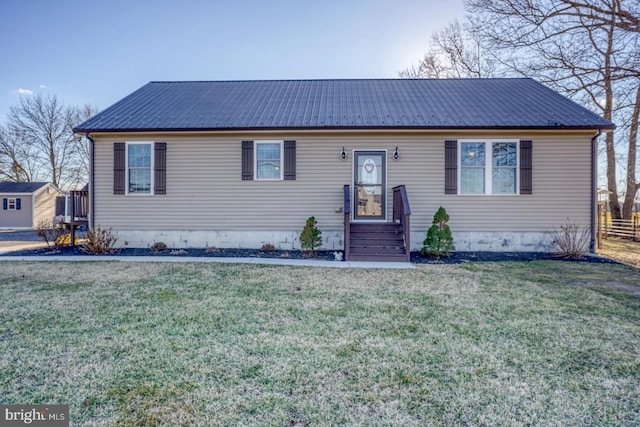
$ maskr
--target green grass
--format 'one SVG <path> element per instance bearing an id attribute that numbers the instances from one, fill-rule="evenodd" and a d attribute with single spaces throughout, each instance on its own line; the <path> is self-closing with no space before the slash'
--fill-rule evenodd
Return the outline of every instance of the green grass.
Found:
<path id="1" fill-rule="evenodd" d="M 225 425 L 312 426 L 323 425 L 640 425 L 640 271 L 626 266 L 559 262 L 505 263 L 474 263 L 458 266 L 434 265 L 411 270 L 354 270 L 209 264 L 79 263 L 40 263 L 0 262 L 0 404 L 70 404 L 72 426 Z"/>

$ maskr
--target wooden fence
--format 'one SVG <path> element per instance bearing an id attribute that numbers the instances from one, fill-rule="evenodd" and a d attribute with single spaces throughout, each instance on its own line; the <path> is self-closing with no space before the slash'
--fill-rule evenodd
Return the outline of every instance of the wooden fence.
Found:
<path id="1" fill-rule="evenodd" d="M 640 241 L 640 213 L 634 213 L 632 219 L 627 220 L 619 219 L 612 219 L 610 215 L 606 210 L 606 207 L 604 203 L 598 203 L 598 248 L 601 248 L 601 240 L 611 237 L 630 239 L 636 241 Z"/>

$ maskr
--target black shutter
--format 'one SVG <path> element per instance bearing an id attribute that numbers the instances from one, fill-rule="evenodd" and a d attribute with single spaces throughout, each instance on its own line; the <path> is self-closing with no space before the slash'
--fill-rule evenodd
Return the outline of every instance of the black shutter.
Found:
<path id="1" fill-rule="evenodd" d="M 296 180 L 296 141 L 284 141 L 284 180 Z"/>
<path id="2" fill-rule="evenodd" d="M 7 198 L 3 198 L 3 210 L 8 210 L 8 200 Z"/>
<path id="3" fill-rule="evenodd" d="M 242 180 L 253 180 L 254 176 L 253 167 L 254 162 L 253 159 L 254 154 L 253 149 L 254 146 L 253 141 L 242 141 Z"/>
<path id="4" fill-rule="evenodd" d="M 125 185 L 126 178 L 125 155 L 126 145 L 124 142 L 114 142 L 114 173 L 113 194 L 125 194 Z"/>
<path id="5" fill-rule="evenodd" d="M 166 194 L 166 142 L 155 142 L 154 147 L 154 194 Z"/>
<path id="6" fill-rule="evenodd" d="M 15 204 L 16 210 L 21 210 L 21 198 L 17 198 L 16 201 L 16 206 Z"/>
<path id="7" fill-rule="evenodd" d="M 445 143 L 445 194 L 458 194 L 457 181 L 457 167 L 458 163 L 457 152 L 457 140 L 447 140 Z"/>
<path id="8" fill-rule="evenodd" d="M 528 195 L 533 193 L 532 172 L 532 141 L 528 140 L 522 140 L 520 143 L 520 194 Z"/>

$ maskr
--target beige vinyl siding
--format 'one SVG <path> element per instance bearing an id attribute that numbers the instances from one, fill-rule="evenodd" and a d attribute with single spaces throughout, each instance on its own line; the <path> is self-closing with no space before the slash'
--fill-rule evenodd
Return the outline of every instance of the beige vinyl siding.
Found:
<path id="1" fill-rule="evenodd" d="M 0 228 L 33 228 L 33 212 L 32 208 L 33 204 L 31 193 L 15 193 L 13 194 L 0 194 L 0 202 L 6 198 L 10 198 L 21 199 L 21 210 L 4 210 L 0 204 Z"/>
<path id="2" fill-rule="evenodd" d="M 56 197 L 62 195 L 52 187 L 47 186 L 35 193 L 35 208 L 33 218 L 33 224 L 35 228 L 41 221 L 48 220 L 53 220 L 55 213 L 55 201 Z"/>
<path id="3" fill-rule="evenodd" d="M 413 214 L 411 219 L 413 231 L 426 231 L 437 208 L 444 205 L 451 217 L 450 225 L 454 231 L 548 231 L 568 219 L 589 225 L 591 196 L 590 134 L 568 133 L 564 135 L 534 134 L 487 134 L 393 135 L 246 135 L 229 136 L 201 135 L 188 136 L 146 135 L 136 140 L 167 142 L 167 194 L 154 196 L 132 195 L 113 195 L 113 141 L 134 141 L 124 136 L 95 136 L 95 224 L 122 230 L 157 230 L 260 231 L 301 230 L 307 217 L 314 214 L 322 230 L 342 230 L 343 214 L 335 211 L 343 206 L 342 187 L 346 184 L 352 185 L 353 150 L 387 150 L 387 218 L 391 219 L 392 187 L 402 184 L 406 185 Z M 444 141 L 448 139 L 467 139 L 474 136 L 533 140 L 533 195 L 468 196 L 444 194 Z M 277 139 L 297 141 L 296 181 L 242 181 L 241 176 L 241 140 Z M 392 152 L 397 145 L 400 153 L 400 160 L 392 160 Z M 348 154 L 347 160 L 341 160 L 338 155 L 344 146 Z"/>
<path id="4" fill-rule="evenodd" d="M 584 225 L 590 225 L 591 205 L 591 146 L 589 137 L 544 137 L 531 135 L 519 138 L 533 140 L 532 162 L 533 166 L 533 195 L 447 195 L 442 201 L 451 217 L 450 225 L 458 231 L 549 231 L 568 220 Z"/>

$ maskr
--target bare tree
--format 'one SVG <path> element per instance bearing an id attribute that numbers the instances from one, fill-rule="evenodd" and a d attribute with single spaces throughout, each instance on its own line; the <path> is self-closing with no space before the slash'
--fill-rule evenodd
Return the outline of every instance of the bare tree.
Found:
<path id="1" fill-rule="evenodd" d="M 5 130 L 0 126 L 0 182 L 5 180 L 9 181 L 22 182 L 30 180 L 26 175 L 20 160 L 15 146 L 11 143 Z"/>
<path id="2" fill-rule="evenodd" d="M 637 112 L 640 107 L 640 40 L 639 15 L 640 3 L 636 0 L 466 0 L 466 7 L 470 15 L 474 34 L 491 48 L 491 52 L 501 58 L 501 63 L 514 73 L 533 77 L 569 96 L 608 119 L 619 124 L 615 137 L 613 131 L 606 134 L 605 141 L 608 189 L 611 193 L 610 208 L 613 218 L 630 217 L 632 203 L 639 187 L 636 178 Z M 617 179 L 617 150 L 626 150 L 625 198 L 624 212 L 619 203 Z"/>
<path id="3" fill-rule="evenodd" d="M 565 7 L 566 13 L 571 13 L 576 10 L 580 10 L 581 13 L 590 12 L 590 16 L 595 22 L 599 22 L 606 25 L 612 23 L 620 29 L 631 32 L 640 32 L 640 2 L 634 1 L 626 1 L 616 0 L 609 3 L 603 2 L 597 2 L 589 0 L 578 1 L 570 0 L 560 0 Z M 611 13 L 612 9 L 616 17 L 612 19 Z"/>
<path id="4" fill-rule="evenodd" d="M 0 181 L 27 182 L 40 180 L 38 172 L 40 169 L 36 158 L 30 152 L 28 146 L 22 143 L 19 139 L 19 135 L 11 135 L 4 128 L 0 126 Z"/>
<path id="5" fill-rule="evenodd" d="M 13 137 L 13 145 L 28 152 L 30 157 L 39 167 L 38 174 L 45 177 L 55 185 L 63 189 L 69 189 L 74 188 L 86 181 L 88 169 L 88 158 L 87 153 L 82 146 L 82 139 L 78 139 L 72 132 L 73 126 L 77 125 L 85 115 L 94 112 L 90 107 L 76 108 L 65 107 L 55 96 L 45 96 L 21 97 L 19 105 L 11 107 L 8 116 L 8 135 Z"/>
<path id="6" fill-rule="evenodd" d="M 419 63 L 399 72 L 401 78 L 479 78 L 494 77 L 498 70 L 495 59 L 485 50 L 480 38 L 466 29 L 466 24 L 461 24 L 456 20 L 442 30 L 431 35 L 430 49 Z"/>
<path id="7" fill-rule="evenodd" d="M 75 171 L 77 176 L 76 179 L 76 187 L 83 186 L 87 181 L 89 174 L 89 161 L 90 157 L 89 142 L 85 136 L 75 135 L 74 141 L 78 154 L 79 162 Z M 71 108 L 71 119 L 69 132 L 72 132 L 72 128 L 96 114 L 98 111 L 97 107 L 86 104 L 81 107 L 75 107 Z"/>

